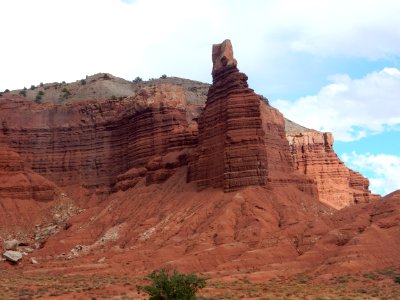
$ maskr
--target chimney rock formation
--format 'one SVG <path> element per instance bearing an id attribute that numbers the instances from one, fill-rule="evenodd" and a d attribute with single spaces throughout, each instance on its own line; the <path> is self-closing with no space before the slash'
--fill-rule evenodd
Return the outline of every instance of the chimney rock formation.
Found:
<path id="1" fill-rule="evenodd" d="M 199 188 L 214 187 L 221 187 L 226 191 L 232 191 L 248 185 L 265 185 L 267 180 L 267 163 L 264 133 L 262 126 L 259 97 L 247 86 L 247 76 L 239 71 L 236 66 L 236 61 L 233 57 L 232 45 L 228 39 L 221 44 L 213 45 L 212 57 L 213 61 L 213 83 L 209 90 L 205 108 L 199 119 L 198 150 L 196 160 L 189 168 L 189 181 L 196 181 Z"/>

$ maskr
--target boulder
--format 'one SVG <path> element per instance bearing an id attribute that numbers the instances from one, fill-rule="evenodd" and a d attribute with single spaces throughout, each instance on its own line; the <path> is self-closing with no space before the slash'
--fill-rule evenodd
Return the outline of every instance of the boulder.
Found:
<path id="1" fill-rule="evenodd" d="M 19 241 L 15 239 L 10 240 L 4 241 L 4 249 L 7 250 L 16 250 L 17 246 L 19 245 Z"/>
<path id="2" fill-rule="evenodd" d="M 22 253 L 18 251 L 8 250 L 3 253 L 3 255 L 6 259 L 7 260 L 15 263 L 22 259 Z"/>

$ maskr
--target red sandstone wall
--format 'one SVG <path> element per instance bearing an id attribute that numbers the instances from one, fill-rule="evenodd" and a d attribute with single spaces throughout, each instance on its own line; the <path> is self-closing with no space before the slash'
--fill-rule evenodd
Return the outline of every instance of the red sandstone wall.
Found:
<path id="1" fill-rule="evenodd" d="M 267 169 L 266 150 L 260 110 L 260 99 L 247 85 L 247 76 L 239 72 L 236 66 L 228 66 L 214 73 L 213 78 L 213 84 L 210 88 L 205 108 L 199 119 L 199 133 L 197 155 L 194 161 L 189 167 L 188 177 L 189 181 L 196 181 L 199 188 L 212 187 L 221 187 L 226 191 L 236 190 L 241 187 L 251 185 L 265 185 L 267 180 Z"/>
<path id="2" fill-rule="evenodd" d="M 117 176 L 126 172 L 132 168 L 145 167 L 152 158 L 196 146 L 197 130 L 190 117 L 191 107 L 187 107 L 184 92 L 169 85 L 145 88 L 137 97 L 120 100 L 93 101 L 64 105 L 38 105 L 29 101 L 22 100 L 15 96 L 12 100 L 5 97 L 0 98 L 0 147 L 7 147 L 20 154 L 27 167 L 62 186 L 77 184 L 106 191 L 117 182 Z"/>
<path id="3" fill-rule="evenodd" d="M 358 173 L 348 169 L 335 153 L 333 149 L 333 136 L 329 133 L 323 133 L 315 131 L 306 131 L 299 133 L 288 133 L 287 138 L 289 142 L 290 148 L 295 169 L 313 179 L 316 183 L 320 201 L 326 203 L 335 208 L 339 209 L 354 203 L 363 202 L 368 202 L 371 194 L 368 188 L 369 184 L 368 180 Z"/>
<path id="4" fill-rule="evenodd" d="M 265 142 L 267 154 L 268 166 L 270 177 L 272 180 L 273 175 L 281 172 L 290 173 L 294 171 L 288 143 L 285 132 L 285 121 L 282 114 L 276 109 L 261 101 L 260 102 L 260 110 L 262 121 L 262 129 L 264 132 Z"/>

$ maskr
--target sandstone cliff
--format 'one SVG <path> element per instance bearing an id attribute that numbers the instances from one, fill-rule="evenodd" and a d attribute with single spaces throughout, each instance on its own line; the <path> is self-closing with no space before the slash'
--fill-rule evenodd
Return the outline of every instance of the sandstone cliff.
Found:
<path id="1" fill-rule="evenodd" d="M 333 137 L 331 133 L 324 133 L 305 128 L 287 120 L 286 123 L 286 135 L 289 142 L 290 150 L 295 169 L 299 171 L 299 173 L 307 175 L 315 181 L 319 195 L 319 200 L 337 209 L 356 203 L 369 202 L 371 195 L 369 188 L 369 181 L 360 174 L 349 169 L 344 164 L 335 153 L 333 147 Z"/>
<path id="2" fill-rule="evenodd" d="M 321 200 L 338 209 L 350 204 L 369 200 L 368 181 L 359 174 L 348 169 L 337 157 L 332 148 L 333 140 L 330 135 L 307 129 L 298 125 L 288 126 L 289 122 L 275 109 L 260 99 L 247 85 L 247 76 L 237 70 L 231 44 L 214 46 L 213 59 L 213 86 L 173 77 L 143 82 L 130 82 L 105 73 L 87 77 L 84 84 L 80 81 L 67 84 L 45 84 L 27 92 L 26 97 L 18 95 L 21 91 L 13 91 L 0 97 L 1 119 L 0 145 L 6 146 L 19 153 L 29 168 L 62 186 L 78 185 L 100 193 L 108 194 L 112 191 L 133 187 L 141 177 L 145 177 L 148 183 L 159 182 L 169 177 L 177 167 L 189 163 L 188 181 L 197 181 L 199 187 L 219 186 L 228 191 L 250 184 L 263 185 L 267 183 L 284 185 L 288 182 L 297 182 L 298 187 L 311 193 L 318 193 Z M 62 105 L 38 104 L 33 102 L 35 91 L 45 91 L 43 98 L 44 103 L 61 103 L 58 99 L 62 98 Z M 293 175 L 288 176 L 294 169 L 298 171 L 298 179 Z M 65 89 L 71 92 L 67 97 L 62 97 Z M 200 128 L 199 141 L 197 135 L 197 121 Z M 197 147 L 194 158 L 190 152 Z M 205 107 L 207 90 L 209 96 Z M 290 147 L 285 139 L 285 130 Z M 116 94 L 116 89 L 124 94 Z M 204 113 L 197 119 L 204 108 Z"/>
<path id="3" fill-rule="evenodd" d="M 161 177 L 168 177 L 174 169 L 185 161 L 185 151 L 196 145 L 197 133 L 197 124 L 192 120 L 198 113 L 199 106 L 192 104 L 188 104 L 186 94 L 182 87 L 169 84 L 162 84 L 156 87 L 150 86 L 142 89 L 137 95 L 120 100 L 87 101 L 73 104 L 59 105 L 37 104 L 18 96 L 6 95 L 0 98 L 1 120 L 0 147 L 7 147 L 20 154 L 27 167 L 41 175 L 49 178 L 60 186 L 80 185 L 90 189 L 108 193 L 120 180 L 119 176 L 133 168 L 141 168 L 148 166 L 149 173 L 148 182 L 156 181 Z M 170 157 L 165 158 L 171 151 L 178 154 L 172 162 Z M 156 173 L 163 167 L 162 174 Z"/>
<path id="4" fill-rule="evenodd" d="M 249 185 L 271 186 L 294 184 L 300 189 L 313 195 L 317 194 L 312 179 L 294 174 L 293 164 L 285 131 L 285 120 L 279 111 L 270 106 L 247 85 L 247 76 L 237 70 L 237 63 L 233 56 L 232 44 L 228 41 L 213 46 L 213 83 L 210 88 L 205 106 L 198 120 L 199 126 L 199 134 L 197 150 L 195 157 L 189 166 L 188 181 L 196 181 L 199 188 L 212 187 L 220 187 L 227 191 L 233 191 Z"/>
<path id="5" fill-rule="evenodd" d="M 267 165 L 265 141 L 265 134 L 262 128 L 262 124 L 260 108 L 260 99 L 252 90 L 248 88 L 246 75 L 238 71 L 229 40 L 213 46 L 213 84 L 209 90 L 205 107 L 199 118 L 199 137 L 197 149 L 197 156 L 189 168 L 188 181 L 196 181 L 199 188 L 210 187 L 217 187 L 222 188 L 226 191 L 232 191 L 245 186 L 254 185 L 265 185 L 267 180 Z"/>

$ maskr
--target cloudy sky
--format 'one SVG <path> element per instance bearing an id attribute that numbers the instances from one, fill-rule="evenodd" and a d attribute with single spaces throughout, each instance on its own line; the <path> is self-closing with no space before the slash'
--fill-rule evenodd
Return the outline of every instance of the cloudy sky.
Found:
<path id="1" fill-rule="evenodd" d="M 396 0 L 314 0 L 201 0 L 0 0 L 0 90 L 21 88 L 42 82 L 73 81 L 98 72 L 107 72 L 126 79 L 158 77 L 163 74 L 188 78 L 207 82 L 211 82 L 211 45 L 227 38 L 232 40 L 239 68 L 249 76 L 249 83 L 255 91 L 265 96 L 290 119 L 311 128 L 334 132 L 335 148 L 346 164 L 370 178 L 372 192 L 384 194 L 400 188 L 400 1 Z"/>

